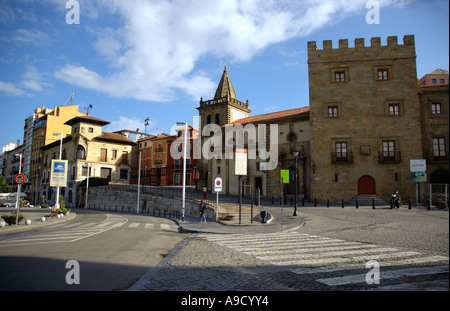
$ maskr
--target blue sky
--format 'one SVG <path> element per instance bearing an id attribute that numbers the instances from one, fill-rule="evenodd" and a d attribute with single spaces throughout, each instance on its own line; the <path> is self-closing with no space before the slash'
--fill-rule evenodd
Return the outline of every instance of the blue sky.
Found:
<path id="1" fill-rule="evenodd" d="M 372 7 L 366 8 L 367 0 L 243 0 L 162 0 L 78 0 L 80 24 L 67 24 L 66 17 L 73 7 L 66 8 L 67 0 L 1 0 L 0 5 L 0 130 L 0 146 L 23 139 L 24 120 L 38 107 L 44 105 L 49 108 L 66 104 L 72 91 L 80 112 L 92 104 L 91 115 L 112 122 L 103 129 L 109 131 L 140 128 L 144 132 L 144 119 L 150 116 L 151 122 L 146 133 L 168 133 L 176 122 L 185 121 L 192 123 L 201 97 L 205 100 L 212 99 L 225 64 L 239 100 L 249 100 L 253 115 L 307 106 L 309 102 L 307 56 L 307 41 L 316 41 L 320 49 L 324 40 L 333 40 L 333 46 L 337 48 L 339 39 L 349 39 L 349 46 L 354 47 L 354 38 L 365 38 L 366 46 L 370 45 L 370 37 L 380 37 L 384 46 L 388 36 L 397 36 L 400 45 L 404 35 L 415 35 L 418 79 L 437 68 L 449 70 L 449 4 L 447 0 L 387 0 L 371 1 L 380 4 L 380 24 L 367 24 L 366 17 Z"/>

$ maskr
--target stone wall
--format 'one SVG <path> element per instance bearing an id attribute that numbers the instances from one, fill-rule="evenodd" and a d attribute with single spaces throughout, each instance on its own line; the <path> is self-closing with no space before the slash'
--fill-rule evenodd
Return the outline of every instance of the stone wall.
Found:
<path id="1" fill-rule="evenodd" d="M 91 188 L 90 187 L 88 201 L 89 209 L 96 209 L 116 212 L 132 212 L 136 213 L 137 192 L 114 189 L 107 186 Z M 172 214 L 173 215 L 178 212 L 181 216 L 182 208 L 182 201 L 181 197 L 146 194 L 140 193 L 139 213 L 160 216 Z M 185 216 L 199 217 L 199 201 L 196 200 L 186 199 L 185 210 Z M 208 219 L 215 219 L 215 211 L 214 207 L 207 205 L 208 209 L 206 215 Z"/>

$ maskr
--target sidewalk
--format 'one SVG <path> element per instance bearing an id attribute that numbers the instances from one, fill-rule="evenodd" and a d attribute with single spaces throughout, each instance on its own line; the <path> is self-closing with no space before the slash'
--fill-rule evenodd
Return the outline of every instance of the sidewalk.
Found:
<path id="1" fill-rule="evenodd" d="M 41 219 L 42 217 L 50 215 L 52 211 L 49 209 L 42 209 L 39 207 L 24 207 L 20 209 L 20 214 L 24 215 L 24 219 L 17 225 L 8 225 L 7 223 L 5 227 L 0 227 L 0 233 L 6 233 L 27 230 L 31 230 L 36 228 L 54 224 L 61 223 L 72 220 L 76 217 L 76 213 L 72 211 L 65 216 L 61 218 L 53 217 L 47 217 L 46 221 L 42 222 Z M 0 207 L 0 215 L 10 214 L 15 212 L 15 208 L 11 207 Z M 24 222 L 28 219 L 32 222 L 29 226 Z"/>
<path id="2" fill-rule="evenodd" d="M 232 217 L 221 219 L 217 222 L 213 220 L 209 220 L 205 223 L 200 223 L 200 217 L 196 217 L 186 216 L 184 220 L 177 220 L 181 232 L 228 234 L 244 234 L 271 233 L 294 230 L 303 226 L 303 219 L 300 215 L 298 207 L 297 210 L 297 216 L 293 216 L 294 208 L 291 206 L 278 207 L 270 206 L 253 207 L 253 223 L 251 215 L 251 206 L 248 204 L 242 205 L 241 212 L 241 218 L 239 223 L 239 205 L 234 203 L 221 203 L 221 207 L 225 207 L 227 214 Z M 267 213 L 266 223 L 263 223 L 260 215 L 261 210 Z"/>

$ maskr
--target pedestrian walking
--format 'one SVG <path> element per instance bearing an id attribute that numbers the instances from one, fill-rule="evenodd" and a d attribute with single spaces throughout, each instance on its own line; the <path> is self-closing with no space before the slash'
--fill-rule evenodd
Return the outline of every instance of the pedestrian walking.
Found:
<path id="1" fill-rule="evenodd" d="M 200 222 L 205 222 L 206 224 L 206 208 L 207 210 L 206 203 L 205 205 L 202 199 L 199 206 L 200 212 Z"/>

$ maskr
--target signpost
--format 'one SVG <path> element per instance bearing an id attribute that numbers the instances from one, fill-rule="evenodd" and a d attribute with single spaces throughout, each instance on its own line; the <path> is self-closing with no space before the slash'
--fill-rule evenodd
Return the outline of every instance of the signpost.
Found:
<path id="1" fill-rule="evenodd" d="M 424 159 L 411 159 L 410 161 L 410 165 L 411 181 L 415 183 L 416 183 L 416 202 L 419 202 L 419 183 L 422 182 L 427 182 L 426 165 L 426 160 Z M 430 191 L 430 203 L 431 201 L 431 189 Z M 431 188 L 431 183 L 430 186 Z"/>
<path id="2" fill-rule="evenodd" d="M 51 187 L 66 187 L 67 181 L 67 175 L 68 161 L 66 160 L 52 160 L 51 165 L 50 186 Z"/>
<path id="3" fill-rule="evenodd" d="M 280 179 L 281 190 L 280 188 L 281 196 L 281 225 L 282 227 L 283 209 L 283 204 L 284 188 L 284 184 L 288 184 L 289 182 L 289 170 L 282 170 L 284 169 L 280 170 L 280 174 L 281 180 Z"/>
<path id="4" fill-rule="evenodd" d="M 21 185 L 25 183 L 26 179 L 26 177 L 22 174 L 17 174 L 16 176 L 15 174 L 14 180 L 16 184 Z"/>
<path id="5" fill-rule="evenodd" d="M 219 177 L 215 179 L 214 185 L 216 193 L 216 223 L 218 220 L 218 211 L 219 205 L 218 207 L 219 197 L 219 192 L 222 192 L 222 179 Z"/>
<path id="6" fill-rule="evenodd" d="M 235 175 L 238 175 L 239 198 L 239 224 L 241 224 L 241 218 L 242 198 L 242 186 L 241 181 L 242 175 L 246 176 L 247 174 L 247 150 L 245 149 L 236 149 L 235 154 Z"/>

